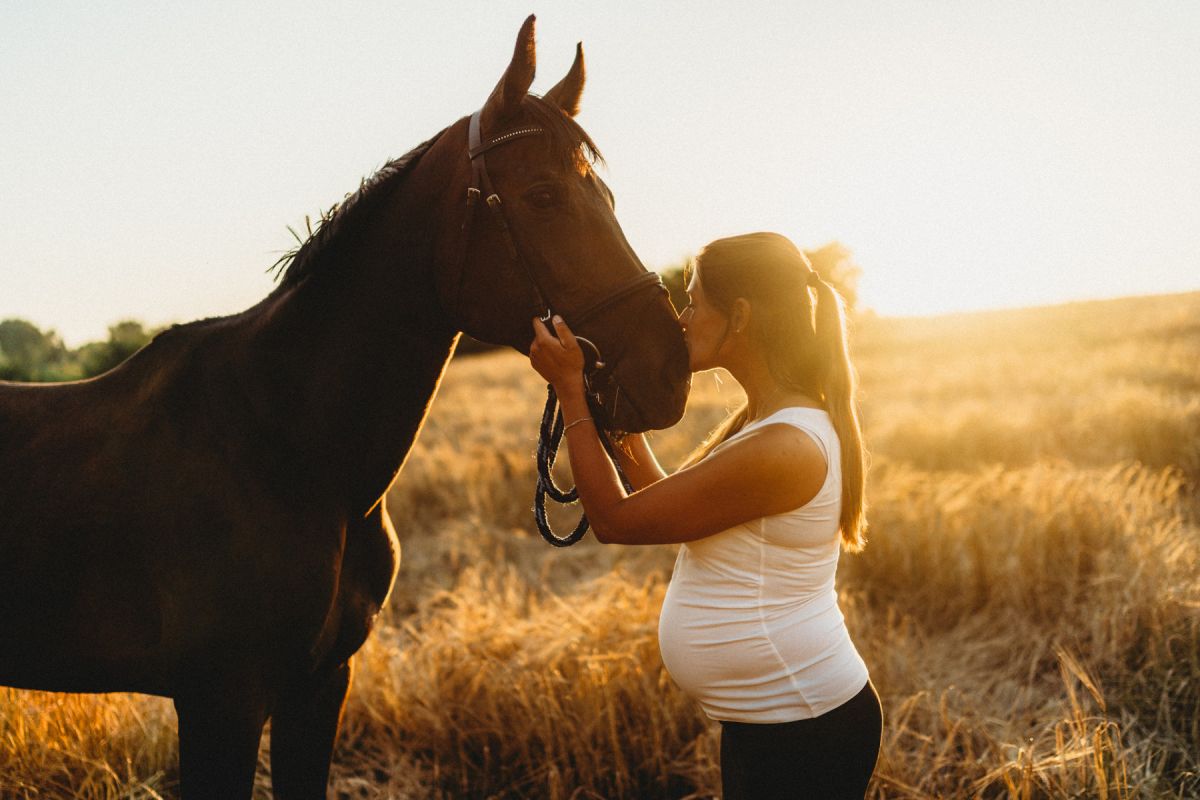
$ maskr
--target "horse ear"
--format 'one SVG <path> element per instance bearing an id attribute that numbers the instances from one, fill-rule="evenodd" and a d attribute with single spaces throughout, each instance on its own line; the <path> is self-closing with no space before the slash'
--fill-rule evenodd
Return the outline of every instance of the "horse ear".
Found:
<path id="1" fill-rule="evenodd" d="M 562 109 L 569 116 L 574 117 L 579 113 L 580 100 L 586 78 L 582 45 L 580 41 L 577 45 L 576 55 L 572 65 L 566 76 L 545 95 L 544 99 Z"/>
<path id="2" fill-rule="evenodd" d="M 518 34 L 513 56 L 511 62 L 482 109 L 481 117 L 484 128 L 494 131 L 498 125 L 517 111 L 522 100 L 528 92 L 533 80 L 536 66 L 535 29 L 535 15 L 530 15 L 525 21 Z"/>

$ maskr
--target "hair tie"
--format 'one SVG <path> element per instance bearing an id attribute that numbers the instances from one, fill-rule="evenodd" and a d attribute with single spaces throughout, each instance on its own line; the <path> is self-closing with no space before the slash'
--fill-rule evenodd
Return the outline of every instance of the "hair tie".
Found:
<path id="1" fill-rule="evenodd" d="M 806 283 L 808 287 L 818 288 L 821 282 L 819 274 L 815 270 L 811 270 L 808 274 Z"/>

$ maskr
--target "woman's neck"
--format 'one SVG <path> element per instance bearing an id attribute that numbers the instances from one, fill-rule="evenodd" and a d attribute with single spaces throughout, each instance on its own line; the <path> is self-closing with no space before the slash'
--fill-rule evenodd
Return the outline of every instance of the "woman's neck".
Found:
<path id="1" fill-rule="evenodd" d="M 756 360 L 741 364 L 726 366 L 730 373 L 746 392 L 747 400 L 747 422 L 754 422 L 771 415 L 784 408 L 795 407 L 823 408 L 822 404 L 816 399 L 803 392 L 780 385 L 771 374 L 765 363 L 760 360 Z"/>

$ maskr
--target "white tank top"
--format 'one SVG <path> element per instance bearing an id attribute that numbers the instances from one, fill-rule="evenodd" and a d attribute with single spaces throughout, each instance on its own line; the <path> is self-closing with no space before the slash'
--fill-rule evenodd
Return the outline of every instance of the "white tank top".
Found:
<path id="1" fill-rule="evenodd" d="M 677 684 L 697 700 L 710 719 L 758 723 L 788 722 L 818 716 L 851 699 L 867 683 L 868 671 L 849 636 L 836 598 L 835 575 L 840 549 L 838 526 L 841 503 L 840 449 L 837 435 L 825 410 L 795 407 L 784 409 L 748 425 L 716 449 L 760 425 L 782 423 L 793 425 L 813 438 L 827 460 L 827 476 L 820 490 L 806 505 L 785 513 L 756 519 L 681 546 L 661 612 L 659 627 L 660 650 L 665 666 Z"/>

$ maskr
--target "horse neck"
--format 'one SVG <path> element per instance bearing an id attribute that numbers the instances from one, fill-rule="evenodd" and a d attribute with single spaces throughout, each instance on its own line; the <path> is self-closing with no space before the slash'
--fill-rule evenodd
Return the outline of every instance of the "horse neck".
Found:
<path id="1" fill-rule="evenodd" d="M 349 513 L 366 512 L 387 489 L 406 458 L 425 417 L 458 335 L 441 310 L 436 293 L 432 235 L 436 203 L 418 190 L 406 192 L 408 181 L 369 223 L 359 226 L 348 242 L 320 255 L 337 263 L 324 263 L 295 287 L 265 301 L 258 323 L 255 371 L 267 376 L 267 389 L 262 398 L 271 426 L 286 442 L 284 449 L 304 461 L 305 486 L 344 499 Z"/>

